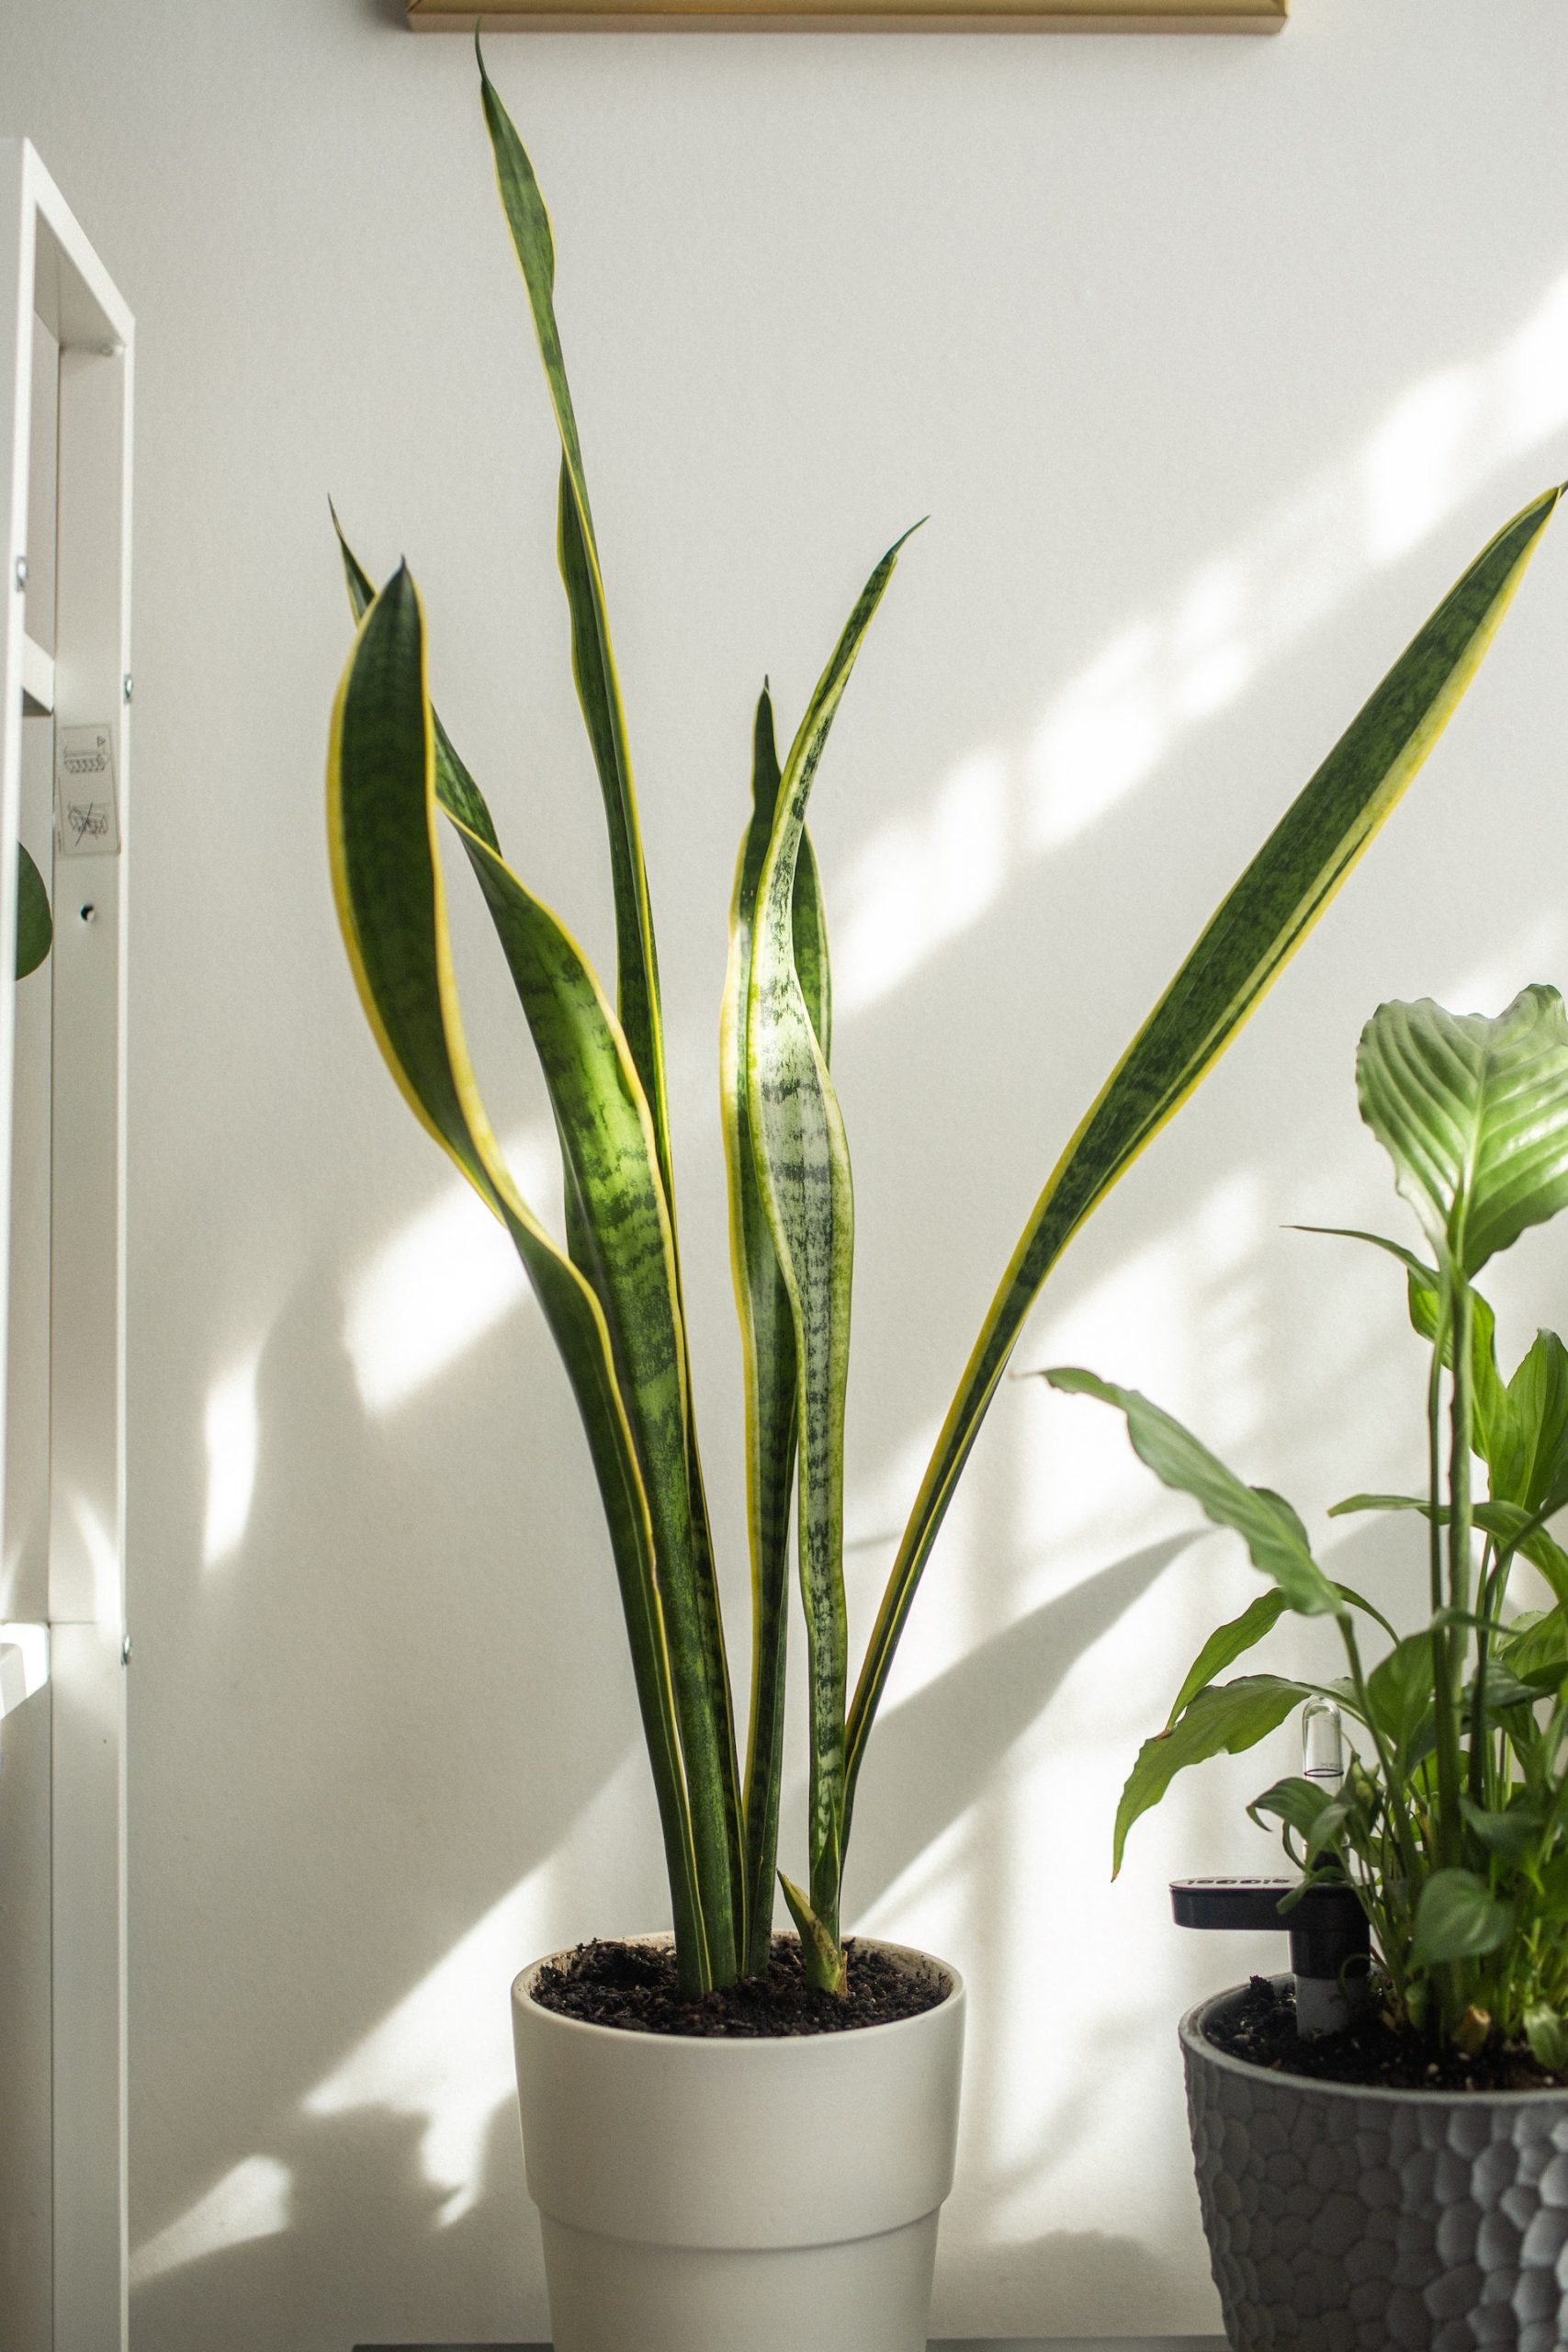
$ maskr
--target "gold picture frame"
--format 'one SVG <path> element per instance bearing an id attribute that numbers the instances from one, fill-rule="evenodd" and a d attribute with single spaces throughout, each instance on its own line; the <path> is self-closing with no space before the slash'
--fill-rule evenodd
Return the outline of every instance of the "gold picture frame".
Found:
<path id="1" fill-rule="evenodd" d="M 1276 33 L 1286 24 L 1290 0 L 491 0 L 477 12 L 472 0 L 408 0 L 408 23 L 419 32 L 472 31 L 478 22 L 487 33 L 509 30 L 618 29 L 975 30 L 983 29 L 1117 33 Z"/>

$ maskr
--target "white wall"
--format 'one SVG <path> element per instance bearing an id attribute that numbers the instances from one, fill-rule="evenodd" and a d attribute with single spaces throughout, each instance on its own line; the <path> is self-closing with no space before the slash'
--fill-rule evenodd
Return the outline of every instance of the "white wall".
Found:
<path id="1" fill-rule="evenodd" d="M 525 873 L 606 946 L 602 821 L 571 701 L 552 549 L 552 442 L 461 41 L 407 38 L 389 0 L 10 0 L 0 17 L 0 130 L 33 136 L 136 309 L 140 329 L 132 1101 L 133 2146 L 138 2352 L 342 2352 L 352 2340 L 542 2333 L 544 2297 L 507 2087 L 506 1980 L 543 1946 L 659 1920 L 663 1901 L 608 1567 L 564 1385 L 501 1249 L 393 1096 L 355 1007 L 328 903 L 320 800 L 326 716 L 346 639 L 326 493 L 379 569 L 406 548 L 430 597 L 439 695 Z M 677 1137 L 708 1458 L 740 1624 L 737 1380 L 713 1092 L 714 1029 L 751 699 L 765 669 L 791 721 L 871 560 L 925 511 L 840 721 L 817 816 L 840 965 L 840 1072 L 862 1216 L 850 1514 L 859 1625 L 987 1295 L 1057 1146 L 1223 888 L 1462 561 L 1568 455 L 1568 30 L 1553 0 L 1303 0 L 1282 40 L 497 39 L 492 58 L 555 209 L 561 304 L 619 634 L 667 979 Z M 1169 1557 L 1191 1515 L 1145 1482 L 1111 1424 L 1027 1383 L 1004 1388 L 936 1561 L 865 1785 L 850 1892 L 863 1923 L 933 1942 L 970 1974 L 976 2016 L 962 2176 L 943 2239 L 938 2321 L 954 2334 L 1202 2331 L 1216 2324 L 1189 2179 L 1173 2025 L 1184 2003 L 1270 1952 L 1179 1938 L 1164 1917 L 1172 1870 L 1270 1866 L 1238 1805 L 1290 1758 L 1289 1743 L 1220 1769 L 1137 1834 L 1122 1882 L 1105 1880 L 1118 1782 L 1212 1618 L 1248 1597 L 1251 1571 L 1218 1541 Z M 1392 1280 L 1282 1222 L 1391 1220 L 1389 1184 L 1353 1111 L 1354 1036 L 1382 995 L 1485 1005 L 1568 968 L 1562 678 L 1568 538 L 1550 541 L 1472 699 L 1362 872 L 1220 1073 L 1075 1250 L 1020 1354 L 1030 1366 L 1072 1355 L 1146 1385 L 1304 1508 L 1415 1473 L 1417 1367 Z M 479 924 L 464 922 L 465 979 L 502 1126 L 540 1118 Z M 1540 1240 L 1510 1270 L 1508 1340 L 1568 1311 L 1559 1252 Z M 1343 1574 L 1399 1581 L 1364 1537 L 1334 1538 Z"/>

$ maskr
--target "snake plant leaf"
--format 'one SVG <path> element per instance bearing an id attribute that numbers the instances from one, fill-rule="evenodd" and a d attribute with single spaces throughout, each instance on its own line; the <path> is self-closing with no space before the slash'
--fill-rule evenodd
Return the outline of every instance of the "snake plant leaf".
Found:
<path id="1" fill-rule="evenodd" d="M 809 793 L 863 640 L 896 566 L 901 537 L 874 568 L 813 692 L 777 786 L 771 835 L 757 884 L 742 1054 L 749 1122 L 761 1201 L 791 1307 L 798 1379 L 799 1548 L 807 1628 L 811 1768 L 808 1809 L 811 1906 L 824 1934 L 838 1950 L 844 1806 L 847 1627 L 842 1573 L 843 1436 L 853 1241 L 852 1182 L 843 1122 L 795 963 L 795 886 Z"/>
<path id="2" fill-rule="evenodd" d="M 704 1517 L 692 1480 L 694 1432 L 673 1241 L 649 1109 L 623 1033 L 582 951 L 558 921 L 488 844 L 460 827 L 460 837 L 491 915 L 536 1050 L 579 1209 L 579 1242 L 607 1320 L 616 1371 L 641 1465 L 672 1668 L 675 1702 L 710 1952 L 719 1982 L 728 1981 L 739 1966 L 740 1798 L 729 1682 Z"/>
<path id="3" fill-rule="evenodd" d="M 1557 989 L 1540 985 L 1527 987 L 1499 1016 L 1453 1015 L 1429 1000 L 1382 1005 L 1362 1032 L 1356 1066 L 1361 1116 L 1391 1156 L 1397 1187 L 1446 1264 L 1471 1278 L 1497 1252 L 1568 1203 L 1568 1022 Z"/>
<path id="4" fill-rule="evenodd" d="M 845 1953 L 837 1935 L 829 1932 L 815 1912 L 807 1895 L 780 1871 L 779 1883 L 798 1934 L 808 1978 L 818 1988 L 837 1994 L 843 1990 L 845 1977 Z"/>
<path id="5" fill-rule="evenodd" d="M 787 1634 L 789 1524 L 795 1457 L 797 1375 L 793 1314 L 763 1205 L 752 1142 L 741 1042 L 751 967 L 756 895 L 772 834 L 780 779 L 771 695 L 764 684 L 753 728 L 752 809 L 738 858 L 720 1034 L 720 1098 L 728 1201 L 732 1272 L 741 1335 L 748 1529 L 752 1599 L 752 1667 L 745 1804 L 749 1973 L 763 1971 L 769 1958 L 782 1781 Z M 795 881 L 793 922 L 795 964 L 808 1015 L 826 1059 L 829 1044 L 830 995 L 826 930 L 809 835 L 803 835 Z"/>
<path id="6" fill-rule="evenodd" d="M 50 953 L 53 937 L 53 926 L 47 889 L 38 866 L 25 845 L 18 842 L 16 972 L 17 980 L 25 978 L 40 967 Z"/>
<path id="7" fill-rule="evenodd" d="M 1416 1907 L 1412 1958 L 1417 1966 L 1427 1967 L 1480 1956 L 1498 1949 L 1511 1934 L 1515 1914 L 1511 1905 L 1492 1895 L 1483 1882 L 1466 1869 L 1450 1868 L 1435 1871 L 1422 1886 Z"/>
<path id="8" fill-rule="evenodd" d="M 1029 1310 L 1064 1247 L 1144 1148 L 1179 1110 L 1257 1006 L 1370 843 L 1429 752 L 1483 659 L 1561 493 L 1555 488 L 1526 507 L 1477 557 L 1378 687 L 1225 899 L 1091 1106 L 1053 1172 L 1027 1224 L 991 1304 L 934 1448 L 896 1557 L 859 1679 L 849 1719 L 849 1799 L 908 1613 L 950 1501 Z"/>
<path id="9" fill-rule="evenodd" d="M 656 946 L 625 716 L 614 657 L 604 590 L 580 442 L 554 305 L 555 250 L 548 215 L 530 159 L 487 71 L 476 32 L 482 104 L 502 203 L 529 302 L 562 451 L 558 500 L 558 554 L 569 605 L 572 668 L 605 808 L 611 860 L 617 945 L 617 1001 L 619 1015 L 650 1111 L 667 1200 L 673 1205 L 663 1034 Z"/>
<path id="10" fill-rule="evenodd" d="M 1120 1873 L 1127 1834 L 1137 1819 L 1161 1801 L 1179 1771 L 1223 1753 L 1243 1753 L 1271 1733 L 1313 1692 L 1313 1686 L 1269 1675 L 1257 1675 L 1209 1686 L 1195 1696 L 1174 1725 L 1144 1743 L 1123 1790 L 1115 1819 L 1112 1877 Z"/>
<path id="11" fill-rule="evenodd" d="M 1124 1415 L 1134 1451 L 1167 1487 L 1191 1495 L 1213 1524 L 1240 1533 L 1256 1567 L 1274 1581 L 1284 1606 L 1300 1614 L 1345 1616 L 1348 1607 L 1339 1590 L 1313 1558 L 1297 1514 L 1282 1498 L 1265 1489 L 1247 1486 L 1172 1417 L 1135 1391 L 1114 1385 L 1080 1368 L 1058 1367 L 1043 1374 L 1051 1385 L 1063 1393 L 1086 1395 L 1113 1406 Z"/>
<path id="12" fill-rule="evenodd" d="M 486 800 L 452 743 L 439 714 L 432 705 L 436 798 L 446 812 L 499 853 L 500 844 Z M 374 598 L 374 586 L 345 537 L 334 504 L 328 503 L 339 547 L 352 613 L 357 623 Z"/>
<path id="13" fill-rule="evenodd" d="M 1259 1594 L 1239 1616 L 1218 1628 L 1205 1643 L 1177 1695 L 1168 1717 L 1167 1729 L 1170 1728 L 1197 1693 L 1271 1631 L 1287 1606 L 1283 1593 L 1276 1588 Z"/>
<path id="14" fill-rule="evenodd" d="M 327 779 L 329 851 L 339 923 L 364 1010 L 390 1072 L 415 1115 L 506 1229 L 530 1278 L 574 1391 L 606 1513 L 660 1815 L 679 1936 L 697 1990 L 712 1981 L 677 1728 L 666 1631 L 656 1577 L 649 1507 L 603 1311 L 588 1282 L 555 1245 L 515 1189 L 480 1099 L 463 1035 L 435 839 L 434 742 L 425 676 L 424 626 L 418 594 L 402 566 L 363 617 L 334 706 Z"/>

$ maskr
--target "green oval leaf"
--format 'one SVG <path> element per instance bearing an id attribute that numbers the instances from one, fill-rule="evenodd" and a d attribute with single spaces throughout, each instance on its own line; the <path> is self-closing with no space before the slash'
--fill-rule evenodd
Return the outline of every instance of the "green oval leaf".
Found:
<path id="1" fill-rule="evenodd" d="M 20 981 L 41 966 L 52 944 L 53 926 L 47 889 L 38 866 L 24 844 L 18 842 L 17 911 L 16 977 Z"/>
<path id="2" fill-rule="evenodd" d="M 1416 1914 L 1413 1958 L 1416 1965 L 1426 1967 L 1483 1955 L 1499 1948 L 1510 1933 L 1514 1918 L 1513 1905 L 1493 1896 L 1481 1880 L 1468 1870 L 1454 1868 L 1436 1871 L 1421 1889 Z"/>
<path id="3" fill-rule="evenodd" d="M 1361 1114 L 1393 1161 L 1397 1184 L 1436 1250 L 1460 1272 L 1470 1277 L 1527 1228 L 1550 1219 L 1568 1200 L 1568 1020 L 1555 988 L 1528 986 L 1499 1016 L 1453 1015 L 1428 999 L 1382 1005 L 1363 1031 L 1356 1066 Z"/>
<path id="4" fill-rule="evenodd" d="M 1240 1615 L 1216 1629 L 1204 1645 L 1174 1701 L 1167 1722 L 1169 1728 L 1194 1697 L 1247 1650 L 1255 1645 L 1271 1631 L 1287 1606 L 1282 1591 L 1276 1589 L 1260 1593 Z"/>
<path id="5" fill-rule="evenodd" d="M 1247 1486 L 1179 1423 L 1136 1391 L 1116 1386 L 1080 1368 L 1057 1367 L 1043 1374 L 1050 1385 L 1065 1393 L 1088 1395 L 1116 1407 L 1126 1418 L 1129 1438 L 1137 1454 L 1166 1486 L 1192 1496 L 1213 1524 L 1233 1530 L 1243 1537 L 1255 1566 L 1276 1583 L 1287 1607 L 1303 1615 L 1347 1615 L 1346 1600 L 1312 1556 L 1298 1516 L 1288 1503 L 1269 1490 Z"/>
<path id="6" fill-rule="evenodd" d="M 1112 1876 L 1120 1871 L 1127 1834 L 1137 1818 L 1160 1802 L 1175 1777 L 1183 1770 L 1222 1753 L 1241 1753 L 1264 1738 L 1312 1693 L 1312 1686 L 1272 1676 L 1252 1676 L 1209 1687 L 1195 1697 L 1175 1725 L 1144 1743 L 1123 1790 L 1115 1819 Z"/>

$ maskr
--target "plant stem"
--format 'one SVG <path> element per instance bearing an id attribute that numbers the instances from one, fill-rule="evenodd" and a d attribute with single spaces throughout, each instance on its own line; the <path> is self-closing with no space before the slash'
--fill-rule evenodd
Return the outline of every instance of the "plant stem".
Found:
<path id="1" fill-rule="evenodd" d="M 1414 1850 L 1406 1847 L 1404 1822 L 1394 1825 L 1393 1807 L 1398 1784 L 1392 1756 L 1376 1724 L 1351 1620 L 1346 1615 L 1337 1619 L 1358 1701 L 1374 1745 L 1387 1798 L 1387 1816 L 1393 1830 L 1403 1866 L 1412 1873 L 1415 1869 Z"/>
<path id="2" fill-rule="evenodd" d="M 1461 1309 L 1458 1279 L 1446 1272 L 1433 1354 L 1433 1371 L 1428 1391 L 1428 1441 L 1431 1517 L 1430 1548 L 1433 1621 L 1431 1631 L 1438 1793 L 1436 1841 L 1438 1867 L 1458 1866 L 1461 1848 L 1461 1788 L 1460 1703 L 1455 1677 L 1452 1630 L 1437 1622 L 1445 1603 L 1440 1515 L 1443 1508 L 1440 1419 L 1440 1376 L 1446 1333 L 1452 1332 L 1452 1355 L 1449 1515 L 1449 1597 L 1451 1606 L 1460 1520 L 1459 1479 L 1464 1477 L 1462 1541 L 1468 1545 L 1470 1519 L 1468 1479 L 1469 1425 L 1468 1316 Z M 1464 1453 L 1462 1466 L 1457 1459 L 1461 1422 Z"/>
<path id="3" fill-rule="evenodd" d="M 1469 1792 L 1472 1802 L 1483 1808 L 1489 1803 L 1491 1738 L 1485 1727 L 1485 1697 L 1491 1627 L 1500 1605 L 1499 1592 L 1506 1577 L 1506 1563 L 1495 1564 L 1493 1545 L 1489 1538 L 1483 1552 L 1478 1591 L 1475 1645 L 1476 1667 L 1468 1767 Z"/>

